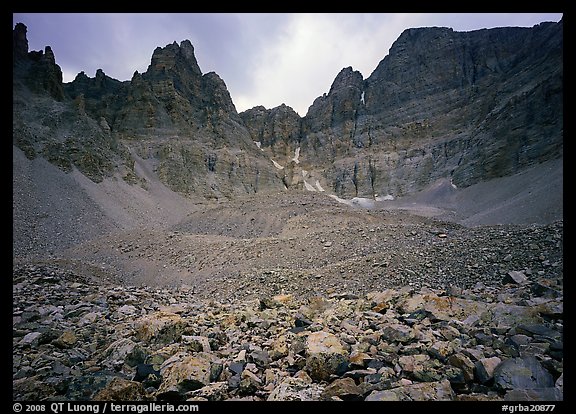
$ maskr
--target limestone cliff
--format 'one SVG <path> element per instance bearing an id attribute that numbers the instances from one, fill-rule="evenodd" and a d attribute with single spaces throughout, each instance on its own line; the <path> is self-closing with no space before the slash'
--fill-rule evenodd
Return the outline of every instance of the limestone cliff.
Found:
<path id="1" fill-rule="evenodd" d="M 35 61 L 46 61 L 59 70 L 51 53 L 45 53 L 41 59 L 37 52 L 27 53 L 26 26 L 16 25 L 14 32 L 15 87 L 15 125 L 14 142 L 30 156 L 43 155 L 67 171 L 75 166 L 85 173 L 90 169 L 79 160 L 87 159 L 99 165 L 97 173 L 88 176 L 98 181 L 118 171 L 128 182 L 145 184 L 135 176 L 133 154 L 149 160 L 155 167 L 155 171 L 162 181 L 177 192 L 209 198 L 229 197 L 271 189 L 279 190 L 285 187 L 270 160 L 255 146 L 247 129 L 237 112 L 223 80 L 214 72 L 202 74 L 194 54 L 194 48 L 188 40 L 156 48 L 147 71 L 141 74 L 136 72 L 131 81 L 121 82 L 107 76 L 99 69 L 93 79 L 82 72 L 70 84 L 62 85 L 62 76 L 53 76 L 47 63 L 37 69 Z M 67 133 L 53 124 L 40 133 L 27 133 L 38 121 L 33 114 L 39 105 L 45 107 L 55 106 L 69 121 L 56 121 L 70 129 L 70 125 L 83 125 L 91 131 Z M 46 99 L 37 105 L 35 100 L 24 99 L 24 95 L 37 92 L 41 89 L 62 102 L 60 107 Z M 100 143 L 86 137 L 95 136 L 106 138 Z M 36 75 L 41 68 L 46 68 L 44 78 Z M 45 78 L 52 75 L 50 83 Z M 33 74 L 36 82 L 30 81 Z"/>
<path id="2" fill-rule="evenodd" d="M 301 153 L 303 161 L 325 170 L 326 178 L 340 196 L 385 194 L 402 195 L 422 188 L 440 177 L 450 177 L 456 186 L 467 186 L 486 179 L 512 174 L 531 165 L 553 158 L 563 157 L 563 68 L 562 51 L 563 39 L 561 23 L 543 23 L 532 28 L 510 28 L 487 29 L 469 32 L 457 32 L 447 28 L 420 28 L 405 30 L 371 75 L 365 80 L 350 68 L 343 69 L 336 78 L 328 94 L 317 98 L 302 121 Z"/>
<path id="3" fill-rule="evenodd" d="M 563 157 L 563 21 L 526 28 L 511 27 L 462 32 L 439 27 L 406 29 L 367 79 L 351 67 L 343 68 L 326 94 L 315 99 L 303 119 L 286 104 L 270 109 L 259 106 L 238 114 L 224 81 L 214 72 L 203 74 L 195 57 L 193 45 L 187 40 L 156 48 L 145 73 L 135 72 L 130 81 L 120 82 L 98 70 L 93 79 L 81 72 L 72 83 L 62 85 L 62 74 L 51 48 L 29 52 L 25 26 L 17 23 L 13 32 L 14 143 L 31 158 L 40 154 L 67 171 L 76 167 L 96 181 L 117 173 L 130 182 L 143 184 L 134 174 L 134 155 L 150 161 L 161 180 L 176 192 L 210 198 L 228 198 L 253 192 L 309 188 L 312 183 L 342 197 L 387 195 L 400 196 L 416 191 L 443 177 L 462 188 L 487 179 L 510 175 L 535 164 Z"/>

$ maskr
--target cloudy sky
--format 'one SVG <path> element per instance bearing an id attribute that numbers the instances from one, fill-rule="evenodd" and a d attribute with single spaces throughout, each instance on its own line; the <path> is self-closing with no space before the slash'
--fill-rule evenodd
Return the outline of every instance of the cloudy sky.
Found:
<path id="1" fill-rule="evenodd" d="M 391 45 L 406 28 L 433 26 L 450 27 L 458 31 L 507 26 L 529 27 L 544 21 L 559 21 L 563 13 L 474 13 L 468 14 L 430 13 L 349 13 L 345 14 L 325 13 L 266 14 L 262 13 L 169 14 L 33 13 L 13 13 L 13 25 L 22 21 L 28 28 L 29 50 L 43 50 L 46 45 L 50 45 L 63 72 L 65 82 L 72 81 L 78 72 L 83 71 L 92 78 L 99 67 L 109 76 L 121 80 L 129 80 L 135 71 L 145 72 L 155 47 L 189 39 L 194 46 L 197 60 L 203 73 L 215 71 L 226 83 L 238 112 L 260 105 L 270 108 L 286 103 L 303 116 L 315 98 L 329 91 L 332 81 L 342 68 L 351 66 L 367 78 L 387 54 Z"/>

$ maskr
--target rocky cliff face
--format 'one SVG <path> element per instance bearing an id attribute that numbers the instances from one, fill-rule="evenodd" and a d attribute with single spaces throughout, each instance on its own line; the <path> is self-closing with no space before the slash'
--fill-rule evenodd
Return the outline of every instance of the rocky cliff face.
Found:
<path id="1" fill-rule="evenodd" d="M 267 109 L 262 106 L 258 106 L 241 113 L 240 116 L 248 129 L 253 140 L 258 143 L 263 148 L 270 148 L 271 155 L 274 157 L 286 157 L 293 156 L 295 148 L 299 146 L 301 134 L 301 117 L 290 107 L 283 104 L 279 106 L 271 109 Z"/>
<path id="2" fill-rule="evenodd" d="M 108 76 L 99 68 L 93 78 L 88 77 L 84 72 L 80 72 L 73 81 L 64 85 L 64 90 L 69 97 L 82 103 L 86 112 L 93 118 L 107 124 L 109 129 L 114 123 L 116 115 L 126 100 L 129 87 L 129 82 L 121 82 Z"/>
<path id="3" fill-rule="evenodd" d="M 13 35 L 15 143 L 30 157 L 40 154 L 67 170 L 75 166 L 96 180 L 117 172 L 136 184 L 133 154 L 152 162 L 159 177 L 175 191 L 211 198 L 231 197 L 260 191 L 309 188 L 312 179 L 340 197 L 391 195 L 396 197 L 422 189 L 439 178 L 449 178 L 454 185 L 464 187 L 491 178 L 509 175 L 540 162 L 562 157 L 563 151 L 563 23 L 544 23 L 531 28 L 502 28 L 459 33 L 447 28 L 422 28 L 405 30 L 368 79 L 348 66 L 338 74 L 328 93 L 316 99 L 303 119 L 286 104 L 269 110 L 260 106 L 238 114 L 223 80 L 216 73 L 202 73 L 189 40 L 156 48 L 146 73 L 135 73 L 131 81 L 121 82 L 107 76 L 99 69 L 93 79 L 81 72 L 72 83 L 63 86 L 61 72 L 49 47 L 43 52 L 28 52 L 25 25 L 16 24 Z"/>
<path id="4" fill-rule="evenodd" d="M 441 177 L 449 177 L 455 185 L 463 187 L 491 178 L 509 175 L 536 163 L 563 156 L 563 100 L 562 22 L 541 24 L 531 28 L 506 28 L 461 32 L 446 28 L 420 28 L 405 30 L 371 75 L 365 81 L 359 72 L 347 67 L 337 75 L 328 93 L 316 99 L 301 122 L 299 144 L 303 169 L 321 171 L 333 191 L 344 197 L 384 194 L 403 195 L 420 189 Z M 259 121 L 246 115 L 244 119 L 255 138 L 254 130 Z"/>
<path id="5" fill-rule="evenodd" d="M 357 150 L 351 152 L 355 160 L 341 166 L 351 172 L 359 163 L 362 177 L 358 180 L 363 194 L 382 193 L 400 194 L 416 190 L 440 177 L 450 177 L 456 186 L 467 186 L 486 179 L 512 174 L 534 163 L 562 156 L 562 72 L 562 22 L 555 24 L 542 24 L 531 29 L 507 28 L 460 33 L 447 29 L 411 29 L 404 32 L 391 48 L 390 53 L 365 82 L 364 103 L 359 109 L 353 143 Z M 344 191 L 350 193 L 359 186 L 344 183 Z"/>
<path id="6" fill-rule="evenodd" d="M 83 95 L 72 101 L 65 93 L 62 82 L 62 72 L 56 61 L 54 54 L 48 45 L 44 51 L 29 51 L 26 37 L 27 27 L 19 22 L 14 28 L 13 37 L 13 143 L 22 150 L 30 160 L 40 155 L 68 173 L 75 167 L 97 183 L 113 172 L 119 161 L 119 145 L 104 126 L 86 112 L 86 102 Z"/>
<path id="7" fill-rule="evenodd" d="M 215 73 L 202 74 L 195 57 L 193 45 L 187 40 L 179 44 L 175 42 L 154 51 L 149 67 L 144 74 L 135 73 L 131 81 L 121 85 L 113 83 L 106 77 L 108 88 L 100 91 L 103 95 L 112 89 L 116 89 L 108 99 L 100 99 L 100 107 L 94 109 L 94 115 L 104 117 L 118 140 L 142 157 L 155 160 L 159 177 L 174 190 L 186 194 L 195 194 L 210 198 L 230 197 L 236 195 L 261 191 L 268 188 L 281 188 L 281 181 L 270 162 L 255 147 L 246 128 L 236 110 L 223 80 Z M 78 83 L 73 91 L 77 94 L 89 92 L 85 83 Z"/>
<path id="8" fill-rule="evenodd" d="M 14 77 L 19 79 L 31 90 L 36 93 L 48 94 L 60 102 L 64 97 L 64 93 L 62 83 L 62 74 L 61 69 L 56 63 L 54 54 L 50 46 L 46 46 L 44 51 L 28 51 L 28 43 L 26 35 L 27 29 L 23 23 L 17 23 L 13 31 L 13 57 Z"/>
<path id="9" fill-rule="evenodd" d="M 15 75 L 15 86 L 22 80 L 24 86 L 15 88 L 14 118 L 18 127 L 14 134 L 14 142 L 30 156 L 53 154 L 47 158 L 66 170 L 70 170 L 75 166 L 85 173 L 95 166 L 86 167 L 77 158 L 90 159 L 92 164 L 104 165 L 91 178 L 99 180 L 118 171 L 128 182 L 139 183 L 134 167 L 134 155 L 150 160 L 156 166 L 155 171 L 164 182 L 175 191 L 210 198 L 228 197 L 271 189 L 280 189 L 284 187 L 273 165 L 255 145 L 236 110 L 223 80 L 215 73 L 202 74 L 195 57 L 193 45 L 188 40 L 156 48 L 146 73 L 135 73 L 131 81 L 121 82 L 107 76 L 99 69 L 93 79 L 82 72 L 70 83 L 63 86 L 61 74 L 54 76 L 59 69 L 49 48 L 46 53 L 27 52 L 26 27 L 18 24 L 14 30 L 14 61 L 19 70 Z M 90 133 L 75 130 L 72 134 L 65 133 L 57 125 L 50 125 L 40 133 L 28 133 L 30 126 L 39 122 L 34 116 L 37 105 L 53 107 L 68 116 L 70 122 L 62 121 L 67 125 L 90 125 Z M 40 89 L 63 103 L 59 107 L 49 100 L 33 104 L 23 96 Z M 94 135 L 105 138 L 103 143 L 85 138 Z M 93 161 L 94 156 L 107 159 Z"/>

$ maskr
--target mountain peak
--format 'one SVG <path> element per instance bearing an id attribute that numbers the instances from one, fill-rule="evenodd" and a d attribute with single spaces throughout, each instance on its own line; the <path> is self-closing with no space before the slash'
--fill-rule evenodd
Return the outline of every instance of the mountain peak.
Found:
<path id="1" fill-rule="evenodd" d="M 362 87 L 363 78 L 362 74 L 358 71 L 353 70 L 353 69 L 350 65 L 349 67 L 343 68 L 338 74 L 332 84 L 330 91 L 331 94 L 337 90 L 349 87 L 353 87 L 361 89 Z"/>
<path id="2" fill-rule="evenodd" d="M 28 51 L 27 28 L 23 23 L 17 23 L 13 30 L 13 62 L 15 70 L 14 76 L 19 78 L 25 82 L 29 88 L 35 92 L 46 92 L 57 100 L 62 101 L 64 97 L 61 68 L 56 64 L 56 60 L 53 52 L 50 46 L 46 46 L 44 51 Z"/>
<path id="3" fill-rule="evenodd" d="M 23 23 L 17 23 L 13 31 L 13 56 L 15 61 L 22 59 L 27 57 L 28 53 L 27 28 Z"/>
<path id="4" fill-rule="evenodd" d="M 198 75 L 202 75 L 201 71 L 194 54 L 194 48 L 189 40 L 185 40 L 180 43 L 180 45 L 176 42 L 167 45 L 163 48 L 158 46 L 155 50 L 152 57 L 150 66 L 148 67 L 147 74 L 152 76 L 164 74 L 168 72 L 179 72 L 183 70 L 189 70 Z"/>

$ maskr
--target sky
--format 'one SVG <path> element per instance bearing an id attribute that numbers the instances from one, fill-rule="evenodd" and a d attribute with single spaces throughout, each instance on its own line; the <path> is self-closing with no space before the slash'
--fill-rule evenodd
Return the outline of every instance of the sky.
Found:
<path id="1" fill-rule="evenodd" d="M 238 113 L 261 104 L 269 109 L 286 103 L 303 117 L 316 98 L 328 92 L 334 79 L 341 69 L 350 66 L 367 78 L 386 55 L 393 43 L 405 29 L 415 27 L 450 27 L 457 31 L 464 31 L 507 26 L 529 27 L 545 21 L 559 22 L 563 13 L 294 13 L 25 13 L 13 13 L 13 25 L 19 22 L 26 24 L 29 50 L 41 50 L 50 45 L 63 74 L 64 82 L 71 82 L 79 72 L 84 71 L 89 77 L 94 77 L 97 69 L 102 69 L 108 76 L 122 81 L 131 79 L 135 71 L 145 72 L 155 48 L 189 39 L 194 46 L 196 59 L 203 73 L 215 72 L 225 81 Z"/>

